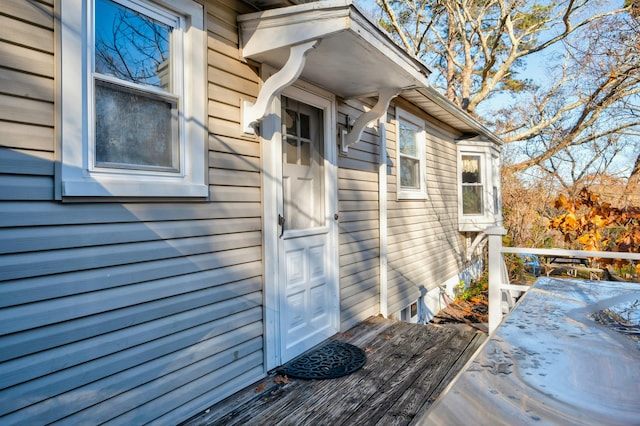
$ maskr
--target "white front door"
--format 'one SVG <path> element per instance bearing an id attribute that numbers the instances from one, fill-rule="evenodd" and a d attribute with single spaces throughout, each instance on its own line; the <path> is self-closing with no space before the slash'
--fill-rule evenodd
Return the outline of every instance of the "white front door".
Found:
<path id="1" fill-rule="evenodd" d="M 334 147 L 327 142 L 330 138 L 325 128 L 325 109 L 283 95 L 281 99 L 282 158 L 281 195 L 279 253 L 279 284 L 281 355 L 283 363 L 321 342 L 337 332 L 337 298 L 333 266 L 335 249 L 331 232 L 335 228 L 328 207 L 334 204 L 325 187 L 327 180 L 332 180 L 328 172 L 333 169 L 326 159 L 326 151 Z"/>
<path id="2" fill-rule="evenodd" d="M 277 233 L 277 255 L 266 253 L 266 261 L 277 261 L 277 272 L 275 297 L 266 297 L 268 313 L 275 307 L 273 334 L 278 337 L 273 349 L 277 351 L 275 363 L 283 364 L 336 333 L 339 328 L 339 307 L 337 273 L 337 225 L 334 216 L 337 210 L 335 167 L 335 145 L 332 141 L 333 105 L 330 100 L 313 95 L 300 89 L 289 88 L 280 99 L 280 144 L 271 148 L 276 156 L 274 181 L 275 208 L 278 218 L 278 227 L 271 228 Z M 277 305 L 272 307 L 268 306 L 270 300 Z"/>

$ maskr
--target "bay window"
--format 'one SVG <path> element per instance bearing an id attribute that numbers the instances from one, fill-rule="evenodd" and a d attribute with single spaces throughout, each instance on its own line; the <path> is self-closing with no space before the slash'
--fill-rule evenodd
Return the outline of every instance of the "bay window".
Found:
<path id="1" fill-rule="evenodd" d="M 472 138 L 457 141 L 458 157 L 459 227 L 461 231 L 468 231 L 475 232 L 484 230 L 488 227 L 501 225 L 502 220 L 501 215 L 500 190 L 499 151 L 495 145 L 480 138 Z"/>

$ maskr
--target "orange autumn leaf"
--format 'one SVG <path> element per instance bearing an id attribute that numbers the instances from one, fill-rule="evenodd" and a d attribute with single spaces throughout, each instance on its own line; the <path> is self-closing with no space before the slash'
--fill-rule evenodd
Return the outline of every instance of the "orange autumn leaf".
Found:
<path id="1" fill-rule="evenodd" d="M 561 194 L 556 200 L 553 204 L 555 208 L 562 209 L 566 209 L 567 205 L 567 198 L 563 195 Z"/>
<path id="2" fill-rule="evenodd" d="M 601 228 L 605 226 L 606 222 L 600 215 L 596 215 L 591 218 L 591 220 L 592 224 L 599 228 Z"/>
<path id="3" fill-rule="evenodd" d="M 570 228 L 568 229 L 574 230 L 578 227 L 579 223 L 576 217 L 576 215 L 572 213 L 567 213 L 569 214 L 565 215 L 564 220 L 565 227 Z"/>
<path id="4" fill-rule="evenodd" d="M 274 383 L 279 384 L 289 384 L 290 382 L 290 381 L 286 375 L 279 375 L 274 378 Z"/>

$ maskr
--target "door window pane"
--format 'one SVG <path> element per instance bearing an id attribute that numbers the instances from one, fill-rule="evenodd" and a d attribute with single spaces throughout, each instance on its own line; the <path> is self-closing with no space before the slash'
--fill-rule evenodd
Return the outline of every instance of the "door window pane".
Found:
<path id="1" fill-rule="evenodd" d="M 311 156 L 311 143 L 309 142 L 301 142 L 300 147 L 300 164 L 304 166 L 310 166 L 312 161 Z"/>
<path id="2" fill-rule="evenodd" d="M 306 114 L 300 114 L 299 119 L 300 117 L 300 136 L 303 138 L 309 139 L 310 137 L 310 116 Z"/>
<path id="3" fill-rule="evenodd" d="M 285 163 L 294 164 L 298 164 L 298 141 L 294 139 L 285 136 L 283 141 L 284 161 Z"/>
<path id="4" fill-rule="evenodd" d="M 288 109 L 286 109 L 283 114 L 283 124 L 285 128 L 284 135 L 288 135 L 297 136 L 298 134 L 298 122 L 297 118 L 298 118 L 296 111 Z"/>
<path id="5" fill-rule="evenodd" d="M 306 229 L 325 225 L 324 156 L 323 111 L 319 109 L 286 97 L 282 97 L 283 108 L 282 112 L 283 150 L 282 177 L 285 220 L 285 226 L 286 230 L 301 229 Z"/>

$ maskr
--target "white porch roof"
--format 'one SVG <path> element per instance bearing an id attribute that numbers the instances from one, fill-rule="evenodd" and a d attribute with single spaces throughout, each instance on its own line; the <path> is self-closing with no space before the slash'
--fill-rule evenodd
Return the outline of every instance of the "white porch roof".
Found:
<path id="1" fill-rule="evenodd" d="M 303 57 L 298 70 L 300 78 L 322 87 L 342 98 L 377 97 L 381 100 L 381 93 L 392 97 L 397 94 L 408 100 L 444 123 L 464 133 L 465 137 L 482 135 L 492 142 L 501 145 L 502 141 L 471 116 L 456 106 L 428 84 L 428 77 L 431 72 L 429 68 L 394 42 L 389 35 L 349 0 L 328 0 L 307 3 L 241 15 L 238 19 L 243 57 L 272 66 L 277 70 L 285 68 L 294 49 L 298 47 L 297 55 Z M 292 72 L 279 79 L 275 78 L 272 86 L 289 85 Z M 384 102 L 391 99 L 382 99 L 379 110 L 386 110 Z M 263 107 L 259 105 L 260 112 L 253 115 L 261 118 Z M 280 88 L 270 88 L 275 95 Z M 314 47 L 303 47 L 315 42 Z M 357 133 L 351 140 L 357 139 Z"/>
<path id="2" fill-rule="evenodd" d="M 290 47 L 314 40 L 321 41 L 308 55 L 301 77 L 330 91 L 343 98 L 377 95 L 381 88 L 393 88 L 402 89 L 428 86 L 427 77 L 431 70 L 392 41 L 382 29 L 372 22 L 349 0 L 332 0 L 315 2 L 238 16 L 241 32 L 242 53 L 244 57 L 281 69 L 288 60 Z"/>

